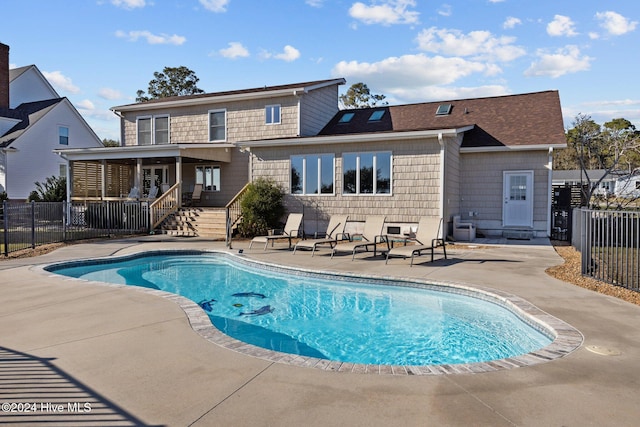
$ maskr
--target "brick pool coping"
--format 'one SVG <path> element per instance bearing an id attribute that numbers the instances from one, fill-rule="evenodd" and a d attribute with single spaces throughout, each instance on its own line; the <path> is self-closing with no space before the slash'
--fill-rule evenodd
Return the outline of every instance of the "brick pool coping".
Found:
<path id="1" fill-rule="evenodd" d="M 223 333 L 213 325 L 205 311 L 196 303 L 184 297 L 164 291 L 128 285 L 114 284 L 67 277 L 52 273 L 48 268 L 55 266 L 71 266 L 86 263 L 89 259 L 53 263 L 37 267 L 44 273 L 60 279 L 111 287 L 131 289 L 167 299 L 177 304 L 185 313 L 193 330 L 205 339 L 226 349 L 272 362 L 328 371 L 388 375 L 433 375 L 482 373 L 535 365 L 552 361 L 566 356 L 582 346 L 584 338 L 580 332 L 565 322 L 543 311 L 520 297 L 495 289 L 455 282 L 429 281 L 413 278 L 393 276 L 374 276 L 359 274 L 321 271 L 285 266 L 249 259 L 244 256 L 217 250 L 180 250 L 173 249 L 147 251 L 125 255 L 91 259 L 92 262 L 109 263 L 115 260 L 131 259 L 150 255 L 173 254 L 218 254 L 257 268 L 314 276 L 322 275 L 341 280 L 371 282 L 392 286 L 399 286 L 438 290 L 474 297 L 494 302 L 508 309 L 532 327 L 554 339 L 550 344 L 538 350 L 518 356 L 484 362 L 461 364 L 449 364 L 417 366 L 361 364 L 334 361 L 273 351 L 242 342 Z"/>

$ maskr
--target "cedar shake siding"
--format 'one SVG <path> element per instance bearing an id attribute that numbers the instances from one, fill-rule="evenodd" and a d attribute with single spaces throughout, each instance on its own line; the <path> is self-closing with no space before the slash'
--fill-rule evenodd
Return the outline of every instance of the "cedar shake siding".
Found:
<path id="1" fill-rule="evenodd" d="M 558 91 L 547 91 L 527 94 L 347 110 L 338 111 L 316 136 L 239 142 L 238 146 L 251 151 L 250 178 L 271 177 L 287 191 L 287 207 L 292 212 L 305 212 L 305 232 L 320 230 L 332 214 L 348 214 L 351 221 L 363 221 L 371 214 L 387 215 L 387 222 L 404 225 L 417 223 L 420 216 L 440 216 L 444 219 L 446 235 L 451 233 L 452 216 L 457 215 L 476 223 L 479 234 L 501 235 L 506 231 L 524 231 L 533 236 L 547 236 L 549 232 L 550 209 L 549 204 L 551 166 L 549 160 L 552 150 L 566 148 L 566 141 Z M 392 152 L 391 194 L 361 195 L 343 194 L 343 161 L 345 153 Z M 291 156 L 334 154 L 334 193 L 313 195 L 291 194 Z M 503 224 L 504 196 L 504 174 L 509 171 L 533 172 L 532 199 L 512 199 L 528 202 L 510 206 L 525 206 L 524 211 L 511 210 L 510 224 L 533 224 L 508 227 Z"/>

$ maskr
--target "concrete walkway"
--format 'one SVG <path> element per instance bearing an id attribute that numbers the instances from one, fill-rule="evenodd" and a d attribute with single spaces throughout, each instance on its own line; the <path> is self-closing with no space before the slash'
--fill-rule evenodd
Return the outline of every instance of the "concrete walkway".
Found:
<path id="1" fill-rule="evenodd" d="M 407 261 L 395 259 L 388 262 L 363 255 L 352 262 L 350 256 L 336 256 L 332 261 L 324 250 L 315 256 L 278 249 L 246 249 L 249 244 L 234 243 L 234 251 L 244 249 L 244 255 L 258 260 L 325 271 L 337 271 L 417 278 L 486 286 L 522 297 L 546 312 L 571 324 L 584 335 L 584 345 L 564 358 L 532 366 L 484 373 L 423 376 L 374 375 L 326 371 L 272 362 L 238 353 L 207 341 L 193 330 L 185 313 L 174 301 L 131 288 L 115 288 L 54 276 L 42 271 L 39 265 L 65 260 L 125 254 L 155 249 L 224 249 L 223 243 L 192 239 L 175 239 L 153 236 L 143 238 L 72 245 L 39 257 L 0 261 L 0 403 L 17 403 L 1 407 L 0 424 L 45 425 L 300 426 L 636 426 L 640 417 L 640 307 L 549 278 L 543 270 L 563 262 L 546 240 L 496 242 L 473 249 L 450 247 L 448 260 L 422 258 L 410 269 Z"/>

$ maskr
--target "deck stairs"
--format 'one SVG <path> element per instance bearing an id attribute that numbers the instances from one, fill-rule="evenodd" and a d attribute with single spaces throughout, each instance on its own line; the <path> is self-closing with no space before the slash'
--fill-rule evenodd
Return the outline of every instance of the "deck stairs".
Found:
<path id="1" fill-rule="evenodd" d="M 201 237 L 224 240 L 226 235 L 225 231 L 226 217 L 226 213 L 225 208 L 193 207 L 183 207 L 173 214 L 166 218 L 157 231 L 160 233 L 173 236 L 194 237 Z"/>

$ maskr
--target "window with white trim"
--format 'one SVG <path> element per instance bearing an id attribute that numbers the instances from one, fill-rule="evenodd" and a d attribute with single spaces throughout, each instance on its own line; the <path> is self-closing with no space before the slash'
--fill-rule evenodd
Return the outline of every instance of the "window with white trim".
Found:
<path id="1" fill-rule="evenodd" d="M 212 165 L 200 165 L 196 166 L 195 175 L 195 180 L 196 184 L 203 184 L 203 191 L 220 191 L 220 167 Z"/>
<path id="2" fill-rule="evenodd" d="M 316 154 L 312 155 L 291 156 L 290 161 L 291 166 L 290 185 L 291 194 L 310 195 L 321 195 L 334 194 L 335 171 L 334 162 L 334 154 Z"/>
<path id="3" fill-rule="evenodd" d="M 391 194 L 391 185 L 392 157 L 391 152 L 365 152 L 361 153 L 343 153 L 343 194 L 355 194 L 353 195 L 365 194 L 370 195 Z"/>
<path id="4" fill-rule="evenodd" d="M 69 128 L 65 126 L 60 126 L 58 127 L 59 135 L 59 144 L 62 145 L 69 145 Z"/>
<path id="5" fill-rule="evenodd" d="M 222 141 L 226 141 L 227 137 L 226 132 L 226 110 L 223 109 L 219 110 L 209 110 L 209 142 Z"/>
<path id="6" fill-rule="evenodd" d="M 170 144 L 169 115 L 159 115 L 157 116 L 143 116 L 137 118 L 137 144 L 140 145 Z"/>
<path id="7" fill-rule="evenodd" d="M 280 116 L 281 109 L 281 105 L 267 105 L 265 108 L 265 122 L 267 125 L 274 124 L 281 124 L 281 114 Z"/>

